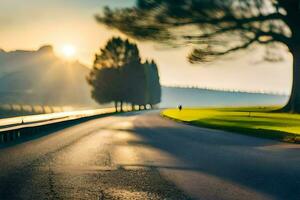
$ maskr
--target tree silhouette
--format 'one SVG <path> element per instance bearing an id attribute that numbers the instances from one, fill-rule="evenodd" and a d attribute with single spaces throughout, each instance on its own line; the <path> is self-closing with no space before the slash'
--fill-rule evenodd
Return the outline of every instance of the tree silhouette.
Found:
<path id="1" fill-rule="evenodd" d="M 143 65 L 140 58 L 139 51 L 136 44 L 132 43 L 127 40 L 123 40 L 115 37 L 108 41 L 105 48 L 101 49 L 99 54 L 96 55 L 93 68 L 87 78 L 88 83 L 92 86 L 92 98 L 96 100 L 99 103 L 107 103 L 114 102 L 115 104 L 116 111 L 118 111 L 118 104 L 120 103 L 121 112 L 123 110 L 123 102 L 131 103 L 133 105 L 144 105 L 149 104 L 153 105 L 160 102 L 160 88 L 159 77 L 157 67 L 154 61 Z"/>
<path id="2" fill-rule="evenodd" d="M 126 68 L 127 74 L 129 75 L 127 81 L 126 81 L 129 87 L 128 92 L 129 95 L 128 102 L 130 102 L 134 105 L 144 105 L 145 103 L 147 90 L 146 85 L 146 76 L 145 71 L 142 64 L 140 63 L 136 65 L 131 65 L 127 67 Z"/>
<path id="3" fill-rule="evenodd" d="M 154 61 L 154 60 L 149 61 L 147 60 L 144 64 L 144 68 L 146 76 L 146 84 L 147 92 L 145 95 L 145 102 L 153 107 L 153 105 L 160 103 L 161 99 L 161 87 L 159 77 L 158 68 L 157 70 L 157 65 Z"/>
<path id="4" fill-rule="evenodd" d="M 114 102 L 117 112 L 118 102 L 120 102 L 121 111 L 123 111 L 123 102 L 128 101 L 128 87 L 126 87 L 126 78 L 125 80 L 126 74 L 123 66 L 130 65 L 138 65 L 140 62 L 140 58 L 138 49 L 135 44 L 131 43 L 127 40 L 123 40 L 119 37 L 115 37 L 109 40 L 106 45 L 104 49 L 100 49 L 100 54 L 96 54 L 93 68 L 87 78 L 88 82 L 92 87 L 92 96 L 97 102 L 101 103 L 105 103 Z"/>
<path id="5" fill-rule="evenodd" d="M 97 16 L 98 21 L 107 25 L 112 28 L 116 28 L 128 35 L 140 39 L 146 39 L 164 42 L 174 45 L 179 45 L 192 44 L 194 48 L 192 52 L 188 57 L 191 63 L 206 62 L 212 61 L 219 57 L 241 50 L 245 49 L 255 44 L 259 44 L 266 45 L 277 42 L 286 45 L 293 56 L 293 84 L 289 101 L 282 110 L 292 112 L 300 112 L 300 19 L 300 0 L 193 0 L 137 0 L 137 7 L 122 9 L 113 9 L 105 8 L 102 15 Z"/>
<path id="6" fill-rule="evenodd" d="M 88 78 L 88 82 L 92 87 L 92 98 L 96 100 L 98 103 L 103 104 L 113 102 L 115 103 L 115 108 L 117 113 L 118 109 L 118 104 L 117 104 L 121 99 L 120 91 L 120 87 L 122 84 L 120 82 L 119 69 L 115 68 L 102 68 L 98 69 L 93 69 L 90 74 Z"/>

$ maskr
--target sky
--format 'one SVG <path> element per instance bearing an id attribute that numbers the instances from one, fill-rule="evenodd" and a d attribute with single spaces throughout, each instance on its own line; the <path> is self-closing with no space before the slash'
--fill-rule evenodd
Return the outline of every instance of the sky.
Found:
<path id="1" fill-rule="evenodd" d="M 44 45 L 49 44 L 53 46 L 57 55 L 63 57 L 62 49 L 66 44 L 76 47 L 76 53 L 75 58 L 89 67 L 92 66 L 94 56 L 110 37 L 120 35 L 118 31 L 108 29 L 102 25 L 98 24 L 94 18 L 95 14 L 101 13 L 102 7 L 106 5 L 112 7 L 124 7 L 134 5 L 134 0 L 27 0 L 0 0 L 0 49 L 7 51 L 12 51 L 18 49 L 35 50 Z M 263 62 L 262 57 L 265 50 L 260 47 L 255 47 L 250 51 L 239 53 L 228 58 L 211 64 L 192 65 L 188 63 L 186 57 L 191 50 L 190 46 L 178 49 L 172 49 L 160 48 L 159 44 L 155 44 L 142 42 L 137 42 L 143 58 L 153 58 L 158 64 L 162 84 L 170 86 L 184 86 L 228 90 L 275 93 L 288 94 L 291 86 L 292 60 L 289 54 L 283 51 L 285 58 L 284 62 L 273 63 Z"/>

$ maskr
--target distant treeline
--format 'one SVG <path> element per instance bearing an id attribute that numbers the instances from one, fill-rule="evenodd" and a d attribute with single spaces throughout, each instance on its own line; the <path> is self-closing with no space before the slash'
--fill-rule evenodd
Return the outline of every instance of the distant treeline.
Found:
<path id="1" fill-rule="evenodd" d="M 159 103 L 161 100 L 161 87 L 159 79 L 159 75 L 156 63 L 152 60 L 143 62 L 142 63 L 137 45 L 126 40 L 124 40 L 118 37 L 119 38 L 113 38 L 109 40 L 105 47 L 101 49 L 99 54 L 96 54 L 93 68 L 87 78 L 88 82 L 92 87 L 92 96 L 99 104 L 114 102 L 117 111 L 118 105 L 123 111 L 123 104 L 127 103 L 131 104 L 134 110 L 135 105 L 146 107 L 146 105 L 152 106 Z"/>

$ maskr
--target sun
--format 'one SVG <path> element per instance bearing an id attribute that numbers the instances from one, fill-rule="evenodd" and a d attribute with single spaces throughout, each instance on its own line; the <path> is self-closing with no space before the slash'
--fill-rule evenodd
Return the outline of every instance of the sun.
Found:
<path id="1" fill-rule="evenodd" d="M 61 51 L 63 55 L 63 56 L 69 59 L 74 58 L 74 57 L 76 54 L 76 50 L 75 46 L 74 46 L 70 44 L 66 44 L 62 46 Z"/>

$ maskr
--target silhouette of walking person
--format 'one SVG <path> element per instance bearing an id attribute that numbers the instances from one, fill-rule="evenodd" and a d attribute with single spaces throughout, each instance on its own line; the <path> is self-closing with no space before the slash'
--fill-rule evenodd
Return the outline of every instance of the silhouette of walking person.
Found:
<path id="1" fill-rule="evenodd" d="M 182 109 L 182 105 L 179 105 L 178 108 L 180 112 Z"/>

